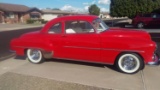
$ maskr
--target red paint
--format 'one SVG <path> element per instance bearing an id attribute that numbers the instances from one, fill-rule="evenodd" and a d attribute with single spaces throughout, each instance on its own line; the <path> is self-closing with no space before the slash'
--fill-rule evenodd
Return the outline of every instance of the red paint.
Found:
<path id="1" fill-rule="evenodd" d="M 85 15 L 80 15 L 76 16 L 67 16 L 61 17 L 54 19 L 49 22 L 43 27 L 41 31 L 37 32 L 34 32 L 25 34 L 18 38 L 12 40 L 10 44 L 11 50 L 12 50 L 16 51 L 17 55 L 23 55 L 25 54 L 25 50 L 29 48 L 35 48 L 42 49 L 46 51 L 54 51 L 53 58 L 65 58 L 70 59 L 81 60 L 89 62 L 97 62 L 102 63 L 113 64 L 116 59 L 118 55 L 124 52 L 132 52 L 137 53 L 143 58 L 145 63 L 152 61 L 152 57 L 154 52 L 156 48 L 156 44 L 152 41 L 150 36 L 147 32 L 143 31 L 131 30 L 119 28 L 111 28 L 103 32 L 97 33 L 97 31 L 94 27 L 95 31 L 96 32 L 90 33 L 66 34 L 65 31 L 65 22 L 69 20 L 77 20 L 77 21 L 81 20 L 89 22 L 91 24 L 93 20 L 94 20 L 99 17 L 95 16 Z M 62 32 L 58 34 L 49 34 L 48 31 L 54 24 L 59 23 L 57 22 L 61 23 Z"/>

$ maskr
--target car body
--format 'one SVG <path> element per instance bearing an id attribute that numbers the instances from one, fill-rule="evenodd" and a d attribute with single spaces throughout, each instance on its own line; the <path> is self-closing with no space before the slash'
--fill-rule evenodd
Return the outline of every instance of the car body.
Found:
<path id="1" fill-rule="evenodd" d="M 139 14 L 135 16 L 137 17 L 133 18 L 132 23 L 135 27 L 140 28 L 144 28 L 146 26 L 156 26 L 160 25 L 160 14 L 152 13 L 148 13 L 150 14 Z"/>
<path id="2" fill-rule="evenodd" d="M 116 28 L 110 28 L 106 25 L 105 25 L 103 21 L 96 16 L 88 15 L 73 15 L 71 16 L 65 16 L 59 17 L 50 21 L 39 31 L 24 34 L 18 38 L 11 40 L 10 45 L 11 50 L 16 52 L 17 55 L 27 55 L 29 60 L 33 63 L 39 63 L 43 61 L 44 59 L 49 58 L 56 58 L 73 60 L 78 61 L 90 62 L 108 64 L 112 65 L 116 65 L 120 70 L 121 71 L 127 73 L 134 73 L 138 71 L 144 67 L 144 64 L 157 64 L 158 60 L 159 60 L 155 54 L 156 47 L 156 43 L 152 41 L 150 36 L 147 32 L 143 31 L 132 30 Z"/>

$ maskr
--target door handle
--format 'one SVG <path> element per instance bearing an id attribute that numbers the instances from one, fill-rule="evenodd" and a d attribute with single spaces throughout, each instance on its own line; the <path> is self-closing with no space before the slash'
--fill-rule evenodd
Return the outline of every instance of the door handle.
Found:
<path id="1" fill-rule="evenodd" d="M 66 37 L 66 35 L 62 35 L 62 37 Z"/>

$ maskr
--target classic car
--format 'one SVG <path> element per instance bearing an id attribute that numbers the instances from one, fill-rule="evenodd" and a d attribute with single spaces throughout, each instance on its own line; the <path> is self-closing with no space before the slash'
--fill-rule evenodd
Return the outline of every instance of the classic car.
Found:
<path id="1" fill-rule="evenodd" d="M 144 68 L 145 64 L 153 65 L 157 65 L 159 62 L 159 58 L 155 52 L 157 48 L 156 42 L 152 41 L 152 40 L 149 34 L 145 31 L 135 30 L 131 30 L 120 28 L 109 28 L 99 17 L 92 15 L 73 15 L 69 16 L 62 16 L 54 19 L 48 22 L 41 30 L 34 32 L 27 33 L 22 35 L 18 38 L 14 38 L 10 43 L 10 48 L 11 50 L 16 52 L 17 55 L 25 55 L 27 56 L 29 61 L 36 64 L 42 62 L 46 59 L 50 58 L 54 58 L 70 60 L 81 61 L 87 62 L 98 63 L 114 65 L 122 72 L 129 74 L 135 73 Z"/>
<path id="2" fill-rule="evenodd" d="M 143 28 L 147 26 L 159 26 L 160 24 L 160 14 L 154 13 L 151 13 L 147 14 L 141 14 L 135 15 L 137 16 L 133 18 L 132 23 L 135 27 L 139 28 Z"/>

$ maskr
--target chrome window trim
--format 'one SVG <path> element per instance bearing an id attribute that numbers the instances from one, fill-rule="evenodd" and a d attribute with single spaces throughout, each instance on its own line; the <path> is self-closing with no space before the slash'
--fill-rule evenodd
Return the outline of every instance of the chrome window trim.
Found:
<path id="1" fill-rule="evenodd" d="M 83 47 L 71 46 L 64 46 L 64 48 L 77 48 L 86 49 L 99 50 L 104 50 L 117 51 L 121 51 L 134 52 L 140 52 L 144 53 L 146 51 L 136 50 L 128 50 L 118 49 L 106 48 L 95 48 Z"/>

